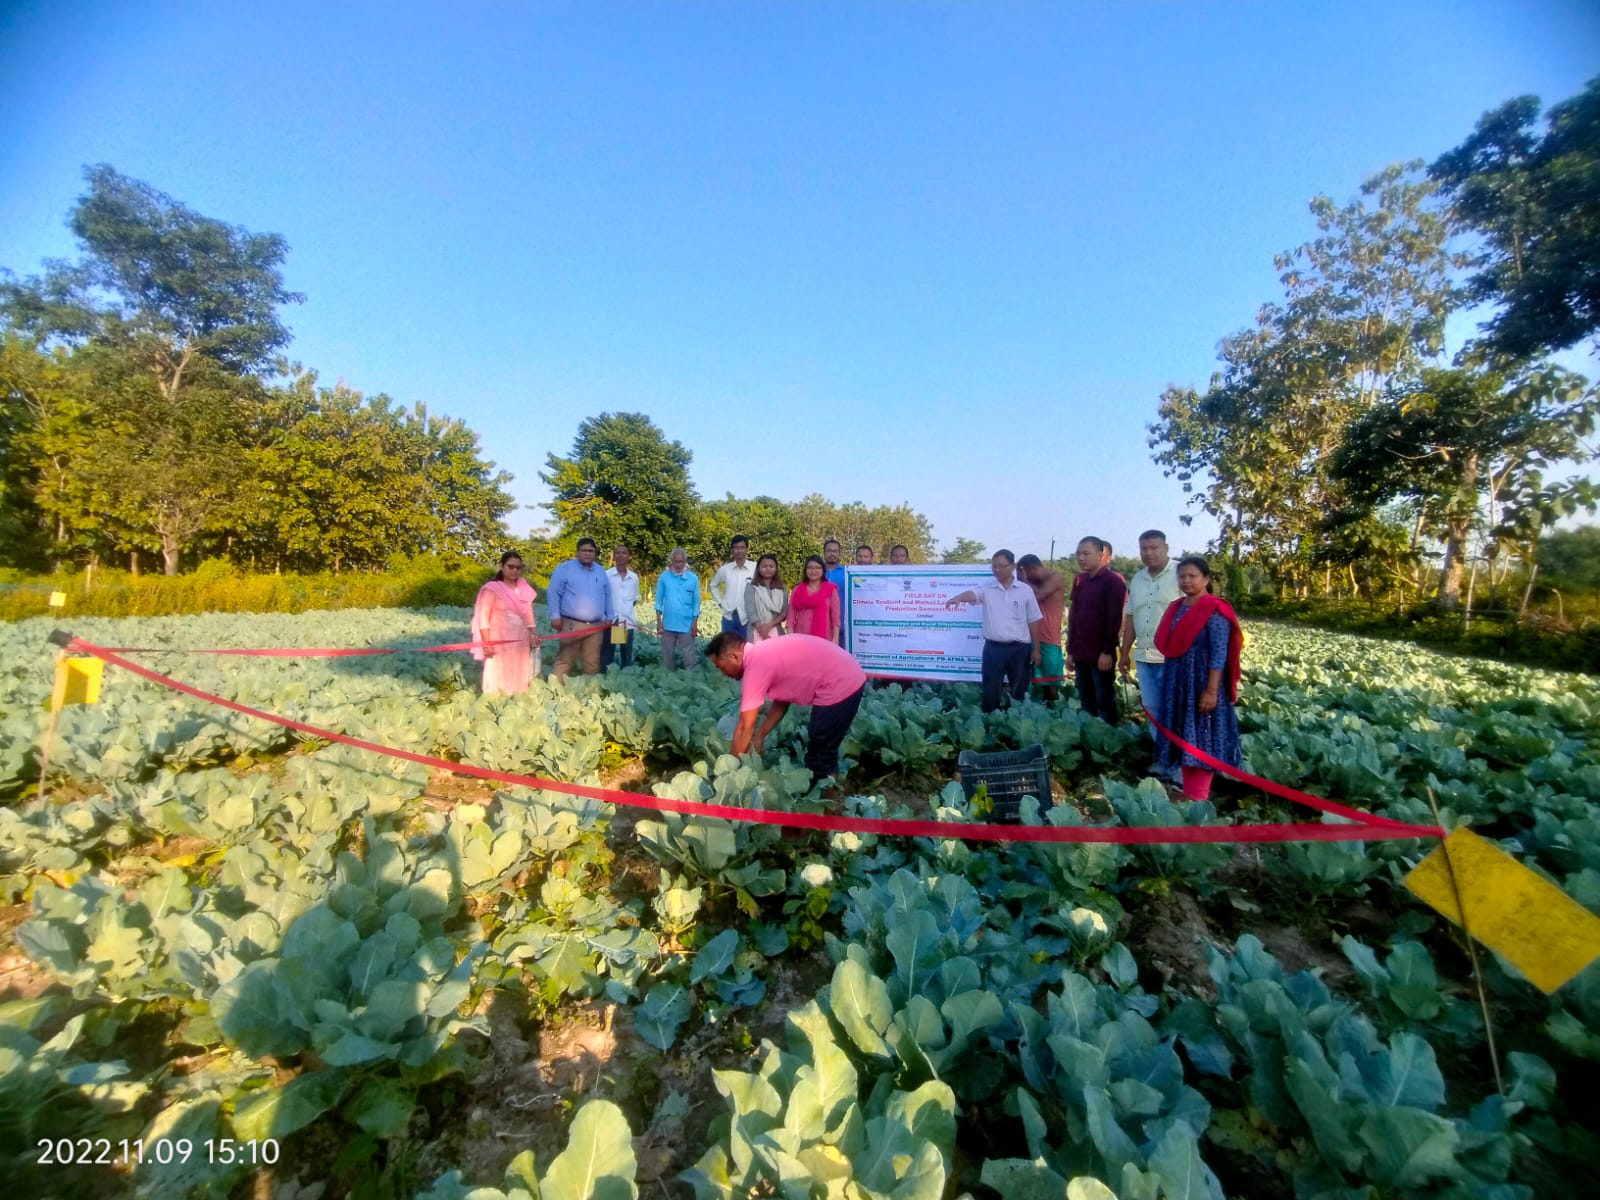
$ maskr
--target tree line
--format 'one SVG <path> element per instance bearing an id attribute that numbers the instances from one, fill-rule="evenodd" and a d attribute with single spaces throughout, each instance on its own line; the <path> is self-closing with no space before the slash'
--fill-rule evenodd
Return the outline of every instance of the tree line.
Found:
<path id="1" fill-rule="evenodd" d="M 85 169 L 87 189 L 67 217 L 82 254 L 75 262 L 49 261 L 32 277 L 0 271 L 0 567 L 35 572 L 101 564 L 176 573 L 203 560 L 223 560 L 246 570 L 302 573 L 380 569 L 421 557 L 489 562 L 513 542 L 504 521 L 516 506 L 506 489 L 513 477 L 484 458 L 477 435 L 461 420 L 320 381 L 316 373 L 289 361 L 284 309 L 304 299 L 284 285 L 285 240 L 209 218 L 105 164 Z M 688 474 L 693 455 L 641 414 L 604 414 L 583 422 L 569 456 L 550 455 L 542 477 L 555 493 L 556 533 L 534 538 L 528 557 L 551 566 L 583 534 L 631 544 L 639 567 L 659 570 L 672 546 L 682 543 L 699 563 L 719 562 L 739 531 L 793 570 L 829 536 L 847 546 L 907 544 L 919 562 L 935 552 L 930 522 L 908 506 L 840 505 L 816 494 L 788 504 L 770 497 L 701 500 Z M 974 561 L 982 547 L 959 538 L 948 561 Z"/>
<path id="2" fill-rule="evenodd" d="M 639 570 L 649 574 L 663 568 L 672 549 L 681 546 L 697 568 L 724 562 L 733 536 L 747 536 L 753 554 L 774 553 L 788 579 L 798 581 L 800 565 L 829 539 L 840 541 L 847 562 L 857 546 L 872 546 L 882 562 L 896 543 L 907 546 L 913 561 L 978 562 L 983 547 L 962 537 L 938 557 L 931 522 L 907 504 L 870 506 L 860 502 L 840 504 L 814 493 L 791 503 L 767 496 L 702 500 L 691 478 L 692 450 L 669 438 L 646 413 L 603 413 L 580 423 L 570 454 L 549 456 L 540 477 L 553 491 L 552 509 L 559 528 L 529 548 L 530 569 L 537 577 L 571 554 L 578 537 L 593 536 L 603 549 L 626 543 Z"/>
<path id="3" fill-rule="evenodd" d="M 288 248 L 281 236 L 257 234 L 201 215 L 167 196 L 102 164 L 86 170 L 88 189 L 68 218 L 83 253 L 77 262 L 48 262 L 37 277 L 0 279 L 0 564 L 27 570 L 96 563 L 158 563 L 168 575 L 203 557 L 224 558 L 256 570 L 334 571 L 382 566 L 403 555 L 481 555 L 503 539 L 510 477 L 481 456 L 477 436 L 461 421 L 334 386 L 283 357 L 291 338 L 281 310 L 303 298 L 285 287 L 281 269 Z"/>
<path id="4" fill-rule="evenodd" d="M 1221 527 L 1216 545 L 1237 591 L 1253 576 L 1284 597 L 1343 591 L 1458 607 L 1470 566 L 1484 568 L 1491 589 L 1519 570 L 1524 607 L 1537 576 L 1541 546 L 1557 520 L 1597 507 L 1594 483 L 1571 469 L 1591 461 L 1600 390 L 1552 357 L 1575 346 L 1600 344 L 1600 89 L 1600 79 L 1543 115 L 1537 97 L 1520 97 L 1482 116 L 1469 138 L 1431 163 L 1398 163 L 1363 183 L 1358 197 L 1342 206 L 1321 195 L 1309 205 L 1318 236 L 1275 259 L 1283 292 L 1261 308 L 1253 325 L 1222 340 L 1218 368 L 1205 388 L 1171 386 L 1163 393 L 1149 439 L 1154 458 Z M 1477 331 L 1456 355 L 1445 358 L 1445 322 L 1455 314 Z"/>

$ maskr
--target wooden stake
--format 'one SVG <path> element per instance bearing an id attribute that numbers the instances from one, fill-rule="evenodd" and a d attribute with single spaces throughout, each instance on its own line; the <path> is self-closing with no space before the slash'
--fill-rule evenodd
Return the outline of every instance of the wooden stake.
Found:
<path id="1" fill-rule="evenodd" d="M 1448 847 L 1448 839 L 1442 839 L 1440 848 L 1446 865 L 1460 918 L 1460 926 L 1464 939 L 1486 1032 L 1486 1040 L 1497 1091 L 1504 1098 L 1506 1093 L 1497 1050 L 1495 1036 L 1485 986 L 1468 920 L 1465 900 L 1458 883 Z M 1442 819 L 1433 790 L 1425 789 L 1436 823 L 1442 830 Z"/>
<path id="2" fill-rule="evenodd" d="M 54 704 L 54 683 L 52 678 L 52 707 L 41 747 L 39 784 L 37 791 L 38 801 L 44 801 L 46 794 L 46 779 L 53 741 L 57 728 L 61 706 Z M 56 664 L 59 673 L 61 663 L 66 657 L 66 650 L 58 650 Z"/>

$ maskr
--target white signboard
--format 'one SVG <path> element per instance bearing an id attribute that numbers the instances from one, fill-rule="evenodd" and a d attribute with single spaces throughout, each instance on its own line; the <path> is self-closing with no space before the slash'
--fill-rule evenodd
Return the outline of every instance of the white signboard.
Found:
<path id="1" fill-rule="evenodd" d="M 933 565 L 851 567 L 847 568 L 842 604 L 846 646 L 869 675 L 944 682 L 980 682 L 982 649 L 981 610 L 975 605 L 946 610 L 946 600 L 993 578 L 988 565 L 937 566 Z"/>

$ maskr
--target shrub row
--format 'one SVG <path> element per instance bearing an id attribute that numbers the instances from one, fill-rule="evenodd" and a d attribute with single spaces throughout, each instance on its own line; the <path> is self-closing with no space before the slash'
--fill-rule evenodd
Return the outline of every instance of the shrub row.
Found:
<path id="1" fill-rule="evenodd" d="M 1250 617 L 1285 619 L 1328 630 L 1408 641 L 1433 648 L 1511 663 L 1600 674 L 1600 627 L 1562 627 L 1532 616 L 1524 624 L 1505 614 L 1474 614 L 1469 624 L 1461 614 L 1443 614 L 1426 605 L 1403 609 L 1381 608 L 1358 602 L 1283 601 L 1255 596 L 1235 600 L 1239 613 Z"/>
<path id="2" fill-rule="evenodd" d="M 133 617 L 220 612 L 296 612 L 346 608 L 470 606 L 487 574 L 486 569 L 421 565 L 390 573 L 349 572 L 338 574 L 242 574 L 226 563 L 206 562 L 191 573 L 171 577 L 159 575 L 134 576 L 118 571 L 97 571 L 91 579 L 83 574 L 0 578 L 0 620 L 12 621 L 51 614 L 50 595 L 58 590 L 67 597 L 62 616 Z"/>

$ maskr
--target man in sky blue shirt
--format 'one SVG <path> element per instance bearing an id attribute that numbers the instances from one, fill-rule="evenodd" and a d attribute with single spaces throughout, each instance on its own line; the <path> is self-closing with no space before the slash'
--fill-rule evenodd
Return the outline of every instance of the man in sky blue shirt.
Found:
<path id="1" fill-rule="evenodd" d="M 825 578 L 839 589 L 842 601 L 845 585 L 846 571 L 841 562 L 841 546 L 837 540 L 829 539 L 824 544 L 823 555 L 826 566 Z"/>
<path id="2" fill-rule="evenodd" d="M 669 557 L 668 569 L 661 574 L 656 587 L 655 602 L 658 635 L 661 640 L 661 657 L 663 666 L 670 671 L 676 668 L 679 657 L 685 670 L 695 666 L 695 635 L 701 607 L 700 585 L 695 573 L 688 570 L 685 550 L 680 547 L 673 549 Z"/>
<path id="3" fill-rule="evenodd" d="M 592 632 L 563 640 L 553 670 L 554 678 L 564 679 L 571 673 L 574 662 L 581 653 L 585 675 L 599 673 L 601 641 L 615 619 L 610 582 L 604 570 L 596 566 L 597 547 L 593 539 L 585 537 L 577 542 L 574 558 L 559 565 L 551 575 L 546 600 L 552 627 L 559 633 L 596 625 Z"/>

